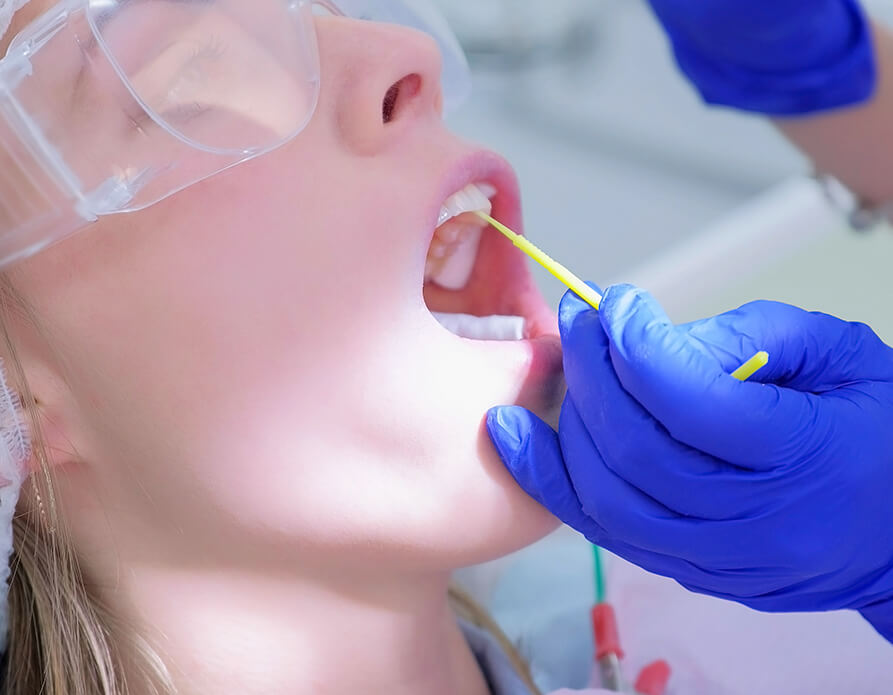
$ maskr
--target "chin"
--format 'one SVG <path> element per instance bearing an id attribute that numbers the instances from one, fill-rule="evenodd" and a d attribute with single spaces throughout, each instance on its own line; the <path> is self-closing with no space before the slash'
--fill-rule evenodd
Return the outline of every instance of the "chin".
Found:
<path id="1" fill-rule="evenodd" d="M 499 405 L 517 405 L 527 408 L 555 428 L 565 391 L 557 318 L 537 289 L 524 254 L 474 214 L 475 210 L 483 210 L 523 234 L 520 196 L 514 171 L 500 156 L 480 151 L 453 163 L 432 193 L 427 218 L 431 226 L 420 235 L 411 264 L 419 292 L 409 306 L 409 320 L 388 345 L 399 352 L 401 358 L 389 361 L 388 381 L 403 412 L 393 457 L 424 467 L 423 485 L 396 506 L 404 510 L 406 528 L 427 560 L 454 568 L 493 560 L 536 542 L 559 526 L 556 518 L 522 491 L 503 464 L 489 438 L 484 423 L 488 410 Z"/>

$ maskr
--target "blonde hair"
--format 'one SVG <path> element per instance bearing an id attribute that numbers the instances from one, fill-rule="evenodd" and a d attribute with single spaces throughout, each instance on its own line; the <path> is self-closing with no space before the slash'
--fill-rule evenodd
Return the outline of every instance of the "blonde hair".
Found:
<path id="1" fill-rule="evenodd" d="M 453 609 L 457 616 L 464 619 L 489 633 L 503 649 L 516 673 L 530 690 L 533 695 L 542 695 L 533 678 L 529 665 L 522 656 L 517 646 L 509 639 L 489 613 L 466 592 L 459 587 L 454 585 L 450 589 L 450 598 Z"/>
<path id="2" fill-rule="evenodd" d="M 14 522 L 9 599 L 9 636 L 5 672 L 0 674 L 3 695 L 128 695 L 124 666 L 125 657 L 129 671 L 141 680 L 138 691 L 147 695 L 173 695 L 174 690 L 161 658 L 135 630 L 119 623 L 99 599 L 84 576 L 61 518 L 39 414 L 9 329 L 14 317 L 38 327 L 34 311 L 5 275 L 0 275 L 0 344 L 12 388 L 19 393 L 30 433 L 35 470 L 26 482 Z M 14 15 L 8 32 L 0 37 L 0 58 L 4 55 L 16 32 L 50 6 L 53 0 L 33 0 Z"/>
<path id="3" fill-rule="evenodd" d="M 6 672 L 4 676 L 4 695 L 125 695 L 130 692 L 125 678 L 124 659 L 141 681 L 139 691 L 148 695 L 173 695 L 174 690 L 161 659 L 134 630 L 120 624 L 98 598 L 83 575 L 61 518 L 35 400 L 31 392 L 9 330 L 12 315 L 16 315 L 35 324 L 33 311 L 5 277 L 0 276 L 0 331 L 11 387 L 20 394 L 31 436 L 33 453 L 37 468 L 28 481 L 14 524 L 14 552 L 12 557 L 9 600 L 10 630 Z"/>
<path id="4" fill-rule="evenodd" d="M 162 659 L 132 627 L 120 623 L 100 600 L 81 571 L 76 554 L 66 534 L 54 488 L 45 442 L 40 427 L 40 417 L 9 329 L 12 315 L 38 326 L 33 310 L 5 276 L 0 275 L 0 335 L 11 387 L 19 392 L 30 431 L 37 468 L 23 489 L 23 502 L 14 521 L 14 550 L 9 594 L 10 630 L 6 672 L 3 676 L 3 695 L 128 695 L 134 691 L 147 695 L 172 695 L 176 694 Z M 525 660 L 490 615 L 459 587 L 450 588 L 450 602 L 456 615 L 489 632 L 503 649 L 514 669 L 535 695 L 540 695 Z M 125 676 L 125 658 L 130 674 L 140 681 L 131 691 Z"/>

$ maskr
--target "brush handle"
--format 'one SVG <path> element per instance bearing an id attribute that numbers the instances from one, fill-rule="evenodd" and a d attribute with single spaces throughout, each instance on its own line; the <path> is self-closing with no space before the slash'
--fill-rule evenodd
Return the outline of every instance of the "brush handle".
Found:
<path id="1" fill-rule="evenodd" d="M 763 368 L 768 365 L 770 357 L 768 352 L 762 351 L 756 354 L 730 375 L 741 381 L 746 381 Z"/>
<path id="2" fill-rule="evenodd" d="M 551 273 L 555 277 L 594 309 L 599 310 L 603 297 L 562 264 L 555 260 L 526 238 L 518 234 L 486 213 L 479 211 L 477 215 L 503 234 L 520 250 Z M 769 361 L 769 355 L 765 352 L 759 352 L 733 372 L 732 376 L 741 381 L 747 381 L 758 371 L 767 365 Z"/>
<path id="3" fill-rule="evenodd" d="M 479 216 L 503 234 L 520 250 L 551 273 L 555 277 L 596 310 L 598 310 L 602 299 L 601 295 L 590 287 L 581 279 L 563 265 L 552 258 L 525 237 L 518 234 L 500 222 L 483 212 L 477 212 Z"/>
<path id="4" fill-rule="evenodd" d="M 596 310 L 600 307 L 602 296 L 590 287 L 581 279 L 562 264 L 556 261 L 524 237 L 517 235 L 512 239 L 513 244 L 551 273 L 555 277 Z"/>

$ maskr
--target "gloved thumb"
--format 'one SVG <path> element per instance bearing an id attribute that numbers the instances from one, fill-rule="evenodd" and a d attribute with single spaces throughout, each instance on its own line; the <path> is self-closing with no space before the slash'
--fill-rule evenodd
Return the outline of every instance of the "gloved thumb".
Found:
<path id="1" fill-rule="evenodd" d="M 564 462 L 558 436 L 550 426 L 528 411 L 519 407 L 501 407 L 492 409 L 487 416 L 486 423 L 489 434 L 504 463 L 516 481 L 525 492 L 565 523 L 584 533 L 594 527 L 593 521 L 584 514 Z"/>

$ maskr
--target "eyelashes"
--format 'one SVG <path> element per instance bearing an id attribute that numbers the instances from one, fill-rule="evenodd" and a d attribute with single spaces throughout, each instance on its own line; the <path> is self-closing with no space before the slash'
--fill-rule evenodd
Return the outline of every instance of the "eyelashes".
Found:
<path id="1" fill-rule="evenodd" d="M 212 108 L 200 99 L 201 93 L 207 91 L 210 82 L 226 76 L 226 70 L 221 68 L 221 62 L 228 52 L 228 44 L 213 34 L 205 41 L 193 47 L 171 81 L 164 98 L 165 106 L 160 113 L 161 117 L 175 125 L 185 124 L 209 112 Z M 210 85 L 215 89 L 225 89 L 225 85 Z"/>
<path id="2" fill-rule="evenodd" d="M 179 104 L 171 108 L 164 111 L 161 115 L 164 119 L 179 124 L 185 124 L 205 114 L 211 110 L 209 106 L 200 102 L 194 102 L 185 104 Z"/>
<path id="3" fill-rule="evenodd" d="M 225 41 L 212 34 L 207 41 L 199 45 L 194 48 L 192 54 L 184 64 L 183 69 L 205 62 L 216 62 L 226 55 L 228 47 Z"/>

